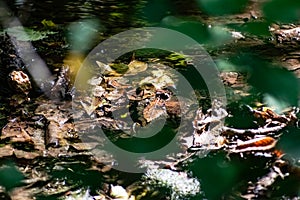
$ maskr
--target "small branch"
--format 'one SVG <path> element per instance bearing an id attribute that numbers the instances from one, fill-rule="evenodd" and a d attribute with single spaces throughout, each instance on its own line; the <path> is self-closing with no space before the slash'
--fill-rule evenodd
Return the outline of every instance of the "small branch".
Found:
<path id="1" fill-rule="evenodd" d="M 178 166 L 195 155 L 197 152 L 195 151 L 190 153 L 189 153 L 182 158 L 166 166 L 166 168 L 168 168 L 172 170 L 176 171 L 178 170 Z"/>
<path id="2" fill-rule="evenodd" d="M 222 133 L 227 133 L 244 134 L 264 134 L 272 132 L 276 132 L 282 129 L 288 125 L 286 124 L 280 124 L 282 125 L 271 127 L 262 128 L 252 129 L 240 129 L 232 128 L 224 126 L 221 130 Z"/>

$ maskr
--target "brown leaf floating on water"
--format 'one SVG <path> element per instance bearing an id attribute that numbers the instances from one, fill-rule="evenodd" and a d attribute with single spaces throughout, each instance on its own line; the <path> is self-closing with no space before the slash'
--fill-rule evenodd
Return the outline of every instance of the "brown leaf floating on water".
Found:
<path id="1" fill-rule="evenodd" d="M 224 119 L 228 114 L 226 110 L 224 109 L 222 104 L 218 100 L 214 100 L 212 103 L 212 108 L 207 110 L 208 111 L 204 114 L 201 109 L 200 107 L 197 111 L 196 116 L 193 122 L 194 131 L 193 136 L 193 146 L 188 149 L 192 151 L 204 149 L 209 150 L 214 149 L 218 149 L 222 148 L 225 144 L 226 140 L 225 139 L 221 134 L 221 129 L 223 125 L 223 121 Z"/>

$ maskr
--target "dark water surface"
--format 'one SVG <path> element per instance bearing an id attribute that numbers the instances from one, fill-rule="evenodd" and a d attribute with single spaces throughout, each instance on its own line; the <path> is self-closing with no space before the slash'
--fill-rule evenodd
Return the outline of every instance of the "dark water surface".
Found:
<path id="1" fill-rule="evenodd" d="M 128 28 L 137 25 L 137 21 L 133 19 L 139 15 L 144 2 L 135 0 L 131 1 L 98 1 L 94 0 L 88 1 L 72 1 L 64 0 L 42 1 L 36 1 L 27 0 L 23 1 L 7 1 L 7 3 L 12 10 L 15 15 L 17 16 L 24 26 L 40 25 L 40 22 L 44 19 L 48 20 L 52 20 L 55 24 L 59 24 L 63 25 L 79 20 L 90 18 L 96 18 L 100 20 L 108 29 L 119 28 Z"/>

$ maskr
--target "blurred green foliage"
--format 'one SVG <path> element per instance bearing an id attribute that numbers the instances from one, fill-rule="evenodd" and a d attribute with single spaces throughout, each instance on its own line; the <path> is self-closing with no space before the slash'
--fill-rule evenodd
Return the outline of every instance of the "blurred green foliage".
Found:
<path id="1" fill-rule="evenodd" d="M 170 14 L 170 11 L 174 10 L 174 8 L 171 0 L 153 0 L 151 1 L 147 1 L 147 2 L 143 9 L 144 16 L 145 16 L 147 21 L 152 23 L 153 22 L 158 22 L 163 19 L 166 15 Z"/>
<path id="2" fill-rule="evenodd" d="M 266 103 L 270 106 L 275 108 L 279 112 L 285 108 L 291 106 L 298 106 L 299 86 L 299 82 L 297 77 L 293 73 L 282 67 L 277 65 L 272 64 L 264 60 L 256 55 L 248 53 L 244 53 L 236 55 L 231 58 L 231 64 L 224 62 L 219 62 L 224 69 L 227 67 L 234 68 L 242 72 L 247 72 L 248 76 L 247 82 L 257 89 L 257 90 L 263 94 L 264 98 L 264 103 Z"/>
<path id="3" fill-rule="evenodd" d="M 6 163 L 0 167 L 0 185 L 1 185 L 8 191 L 9 191 L 18 186 L 22 185 L 22 181 L 25 178 L 23 174 L 15 167 L 13 163 L 8 162 Z"/>
<path id="4" fill-rule="evenodd" d="M 300 16 L 300 1 L 296 0 L 273 0 L 271 1 L 267 1 L 263 7 L 263 11 L 265 16 L 268 20 L 273 21 L 284 23 L 290 23 L 299 22 Z"/>
<path id="5" fill-rule="evenodd" d="M 73 52 L 74 51 L 84 53 L 91 48 L 92 45 L 94 45 L 93 43 L 96 38 L 96 35 L 101 31 L 103 31 L 103 28 L 98 20 L 94 18 L 91 19 L 87 19 L 71 23 L 68 28 L 69 28 L 68 35 L 69 42 L 71 43 Z M 112 17 L 120 17 L 118 13 L 111 13 Z"/>
<path id="6" fill-rule="evenodd" d="M 270 25 L 270 23 L 265 21 L 250 21 L 248 22 L 247 22 L 241 26 L 235 27 L 233 27 L 237 29 L 235 30 L 241 31 L 243 33 L 247 33 L 251 35 L 265 37 L 271 36 L 269 29 Z"/>
<path id="7" fill-rule="evenodd" d="M 201 22 L 194 20 L 193 20 L 182 18 L 171 16 L 167 16 L 169 17 L 165 17 L 162 21 L 161 26 L 175 30 L 185 34 L 202 44 L 207 44 L 213 46 L 223 45 L 231 41 L 233 41 L 231 34 L 225 26 L 211 26 Z"/>
<path id="8" fill-rule="evenodd" d="M 239 13 L 244 10 L 248 2 L 248 0 L 197 0 L 198 3 L 201 10 L 202 10 L 206 13 L 212 15 L 217 15 L 215 16 L 234 14 Z"/>

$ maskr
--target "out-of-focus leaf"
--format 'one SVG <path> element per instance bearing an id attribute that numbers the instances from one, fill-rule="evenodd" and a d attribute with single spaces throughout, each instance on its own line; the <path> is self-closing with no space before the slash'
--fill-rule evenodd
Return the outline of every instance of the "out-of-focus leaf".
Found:
<path id="1" fill-rule="evenodd" d="M 123 16 L 123 14 L 122 13 L 114 12 L 109 14 L 111 15 L 110 16 L 113 18 L 117 19 L 121 19 Z"/>
<path id="2" fill-rule="evenodd" d="M 253 86 L 259 91 L 266 95 L 267 93 L 267 101 L 273 105 L 281 109 L 287 106 L 295 106 L 298 104 L 299 88 L 299 82 L 296 76 L 291 72 L 279 66 L 272 65 L 264 61 L 259 58 L 249 54 L 236 56 L 239 58 L 234 61 L 235 65 L 240 66 L 245 66 L 250 76 L 249 77 L 248 82 Z"/>
<path id="3" fill-rule="evenodd" d="M 174 8 L 171 0 L 151 0 L 153 1 L 148 1 L 143 10 L 143 12 L 146 18 L 149 22 L 158 22 L 162 20 L 170 11 L 174 10 Z"/>
<path id="4" fill-rule="evenodd" d="M 231 72 L 232 71 L 240 71 L 240 68 L 236 66 L 232 63 L 228 61 L 223 59 L 220 59 L 215 61 L 217 66 L 220 71 L 227 71 Z"/>
<path id="5" fill-rule="evenodd" d="M 14 27 L 10 27 L 4 30 L 4 32 L 6 32 L 10 35 L 16 37 L 17 40 L 24 41 L 35 41 L 43 39 L 48 37 L 48 35 L 54 34 L 57 32 L 49 31 L 38 31 L 28 28 L 20 26 L 16 26 Z"/>
<path id="6" fill-rule="evenodd" d="M 287 23 L 298 22 L 300 18 L 300 1 L 294 0 L 271 0 L 273 1 L 268 1 L 264 4 L 263 9 L 263 10 L 265 17 L 272 21 L 276 21 L 284 23 Z"/>
<path id="7" fill-rule="evenodd" d="M 232 35 L 229 31 L 229 30 L 224 27 L 220 26 L 214 26 L 208 29 L 209 33 L 209 39 L 208 43 L 214 45 L 223 45 L 228 42 L 233 41 L 233 39 Z"/>
<path id="8" fill-rule="evenodd" d="M 283 110 L 289 106 L 287 102 L 279 98 L 277 98 L 269 94 L 265 94 L 264 97 L 264 103 L 270 107 L 275 109 L 278 113 L 282 112 Z"/>
<path id="9" fill-rule="evenodd" d="M 299 163 L 300 159 L 300 148 L 299 144 L 300 136 L 300 131 L 299 129 L 295 127 L 292 127 L 288 129 L 288 134 L 283 134 L 280 138 L 279 142 L 278 143 L 278 149 L 281 149 L 285 154 L 290 156 L 293 158 Z"/>
<path id="10" fill-rule="evenodd" d="M 243 25 L 240 30 L 244 32 L 245 32 L 258 36 L 270 36 L 270 33 L 269 29 L 270 23 L 266 22 L 248 22 Z"/>
<path id="11" fill-rule="evenodd" d="M 7 165 L 3 165 L 5 166 L 0 167 L 0 185 L 4 186 L 7 190 L 9 190 L 13 189 L 13 188 L 21 185 L 21 181 L 24 179 L 24 175 L 13 165 L 10 163 Z"/>
<path id="12" fill-rule="evenodd" d="M 281 102 L 286 102 L 286 104 L 292 106 L 292 105 L 296 106 L 298 101 L 299 89 L 298 80 L 295 75 L 288 71 L 284 69 L 279 68 L 274 68 L 267 66 L 253 66 L 253 73 L 249 81 L 253 85 L 264 93 L 268 93 L 278 100 L 279 98 Z"/>
<path id="13" fill-rule="evenodd" d="M 87 19 L 89 20 L 85 20 L 77 22 L 73 22 L 69 27 L 69 39 L 72 46 L 72 50 L 78 52 L 84 52 L 90 48 L 93 43 L 95 38 L 99 31 L 103 30 L 99 21 L 95 19 Z"/>
<path id="14" fill-rule="evenodd" d="M 248 2 L 248 0 L 197 0 L 198 3 L 201 10 L 202 10 L 206 13 L 212 15 L 225 15 L 238 13 L 243 11 Z"/>
<path id="15" fill-rule="evenodd" d="M 186 20 L 172 16 L 167 16 L 169 17 L 165 17 L 161 22 L 161 26 L 175 30 L 187 35 L 191 37 L 198 42 L 203 43 L 204 43 L 208 40 L 210 35 L 209 36 L 208 26 L 203 23 L 197 21 L 187 20 Z M 177 43 L 180 41 L 176 41 Z"/>
<path id="16" fill-rule="evenodd" d="M 228 42 L 233 41 L 232 35 L 229 31 L 229 30 L 224 27 L 220 26 L 209 26 L 198 21 L 181 19 L 173 16 L 169 16 L 164 18 L 161 22 L 161 26 L 168 28 L 178 31 L 189 36 L 195 40 L 200 43 L 204 43 L 210 45 L 223 45 L 223 44 Z"/>

